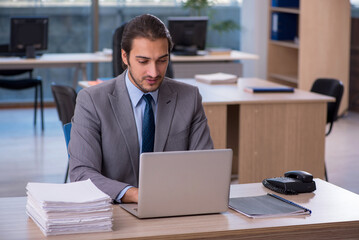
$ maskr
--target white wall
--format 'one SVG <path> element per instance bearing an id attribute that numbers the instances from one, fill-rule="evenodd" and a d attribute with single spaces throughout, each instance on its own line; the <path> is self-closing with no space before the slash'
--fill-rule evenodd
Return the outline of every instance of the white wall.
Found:
<path id="1" fill-rule="evenodd" d="M 268 27 L 269 27 L 268 20 L 268 16 L 269 0 L 243 0 L 242 4 L 241 13 L 241 51 L 256 54 L 259 56 L 260 60 L 247 60 L 243 61 L 243 77 L 256 77 L 266 79 L 267 71 L 267 49 Z"/>

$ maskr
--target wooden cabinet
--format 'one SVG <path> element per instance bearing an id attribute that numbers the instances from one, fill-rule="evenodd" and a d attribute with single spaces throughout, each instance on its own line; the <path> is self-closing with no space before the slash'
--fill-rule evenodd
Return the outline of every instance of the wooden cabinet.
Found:
<path id="1" fill-rule="evenodd" d="M 300 0 L 300 7 L 296 9 L 292 8 L 272 7 L 271 0 L 269 0 L 270 8 L 269 20 L 268 53 L 267 65 L 268 71 L 268 80 L 298 88 L 304 90 L 310 90 L 314 81 L 318 78 L 334 78 L 342 81 L 344 85 L 344 93 L 339 113 L 341 114 L 348 109 L 349 75 L 350 30 L 350 4 L 349 0 Z M 298 15 L 298 40 L 285 41 L 271 40 L 272 16 L 272 12 L 281 12 Z"/>

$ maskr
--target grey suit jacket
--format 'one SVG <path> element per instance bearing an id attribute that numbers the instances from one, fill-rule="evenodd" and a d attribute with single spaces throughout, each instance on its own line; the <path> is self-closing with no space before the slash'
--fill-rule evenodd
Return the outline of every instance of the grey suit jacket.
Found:
<path id="1" fill-rule="evenodd" d="M 125 83 L 125 72 L 116 78 L 95 86 L 81 90 L 78 94 L 74 116 L 72 120 L 71 140 L 69 144 L 70 166 L 70 181 L 78 181 L 90 178 L 97 187 L 114 199 L 127 185 L 138 186 L 139 170 L 139 145 L 136 125 L 132 107 Z M 213 145 L 202 104 L 202 99 L 196 87 L 165 78 L 159 89 L 156 123 L 154 151 L 166 151 L 212 149 Z"/>

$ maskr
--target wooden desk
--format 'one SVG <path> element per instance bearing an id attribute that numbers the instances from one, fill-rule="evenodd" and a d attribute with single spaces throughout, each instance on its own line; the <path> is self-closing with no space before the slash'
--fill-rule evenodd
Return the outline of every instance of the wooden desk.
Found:
<path id="1" fill-rule="evenodd" d="M 326 110 L 328 101 L 334 101 L 333 98 L 296 89 L 294 93 L 281 93 L 253 94 L 244 92 L 243 87 L 248 86 L 279 86 L 271 82 L 253 78 L 240 78 L 238 84 L 210 85 L 198 82 L 192 79 L 186 79 L 178 80 L 198 87 L 203 99 L 203 103 L 215 148 L 233 148 L 234 157 L 232 170 L 234 174 L 238 174 L 239 183 L 259 182 L 268 177 L 282 176 L 283 172 L 291 170 L 304 170 L 310 172 L 316 177 L 324 178 L 325 141 Z M 85 87 L 89 86 L 87 82 L 79 82 L 80 86 Z"/>
<path id="2" fill-rule="evenodd" d="M 259 59 L 258 55 L 243 52 L 234 50 L 229 54 L 219 55 L 207 55 L 187 56 L 183 56 L 175 55 L 171 54 L 171 61 L 175 63 L 182 62 L 213 62 L 224 61 L 224 62 L 240 60 L 257 60 Z"/>
<path id="3" fill-rule="evenodd" d="M 28 59 L 17 57 L 0 57 L 0 69 L 25 69 L 40 68 L 63 67 L 74 67 L 76 69 L 73 80 L 73 87 L 76 88 L 78 83 L 78 74 L 80 70 L 82 75 L 82 80 L 88 80 L 86 69 L 86 65 L 89 63 L 93 63 L 112 62 L 112 55 L 106 55 L 99 53 L 46 53 L 40 57 L 33 59 Z M 232 51 L 230 55 L 219 55 L 189 56 L 171 56 L 171 61 L 175 64 L 181 64 L 179 65 L 185 68 L 186 75 L 181 76 L 181 67 L 177 67 L 177 72 L 179 77 L 186 77 L 187 74 L 194 78 L 194 74 L 188 72 L 190 68 L 182 64 L 190 64 L 193 71 L 197 71 L 207 73 L 209 68 L 213 71 L 217 68 L 222 66 L 222 71 L 225 71 L 228 67 L 231 68 L 231 64 L 238 60 L 244 60 L 248 59 L 251 60 L 258 59 L 257 55 L 236 51 Z M 212 63 L 217 67 L 213 68 Z M 194 63 L 197 67 L 192 67 Z M 222 65 L 222 64 L 224 64 L 224 69 Z M 204 67 L 202 70 L 201 66 Z"/>
<path id="4" fill-rule="evenodd" d="M 234 158 L 233 173 L 238 173 L 239 183 L 259 182 L 268 177 L 280 176 L 286 171 L 299 169 L 308 171 L 317 177 L 324 178 L 325 141 L 326 107 L 328 101 L 334 101 L 333 98 L 296 89 L 294 93 L 280 93 L 258 94 L 247 93 L 243 89 L 247 86 L 279 86 L 268 81 L 254 78 L 240 78 L 238 84 L 224 85 L 210 85 L 190 80 L 180 80 L 198 87 L 203 98 L 203 102 L 212 136 L 216 148 L 224 148 L 228 147 L 234 149 Z"/>
<path id="5" fill-rule="evenodd" d="M 231 53 L 227 55 L 213 55 L 181 56 L 171 55 L 171 58 L 174 74 L 176 78 L 193 78 L 195 74 L 202 74 L 220 72 L 224 72 L 234 74 L 238 76 L 242 76 L 242 64 L 238 61 L 245 60 L 256 60 L 260 58 L 256 55 L 242 52 L 238 51 L 231 51 Z"/>
<path id="6" fill-rule="evenodd" d="M 91 63 L 112 62 L 112 56 L 105 55 L 92 53 L 64 53 L 58 54 L 48 53 L 34 59 L 28 59 L 16 57 L 0 57 L 0 69 L 25 69 L 40 68 L 63 67 L 75 67 L 76 69 L 74 76 L 73 82 L 73 86 L 76 90 L 79 70 L 82 74 L 82 80 L 88 80 L 86 70 L 86 63 Z"/>
<path id="7" fill-rule="evenodd" d="M 140 220 L 121 209 L 118 205 L 114 207 L 114 221 L 113 232 L 65 235 L 52 236 L 47 239 L 85 240 L 118 239 L 263 239 L 359 239 L 359 196 L 353 193 L 316 178 L 317 190 L 313 193 L 303 194 L 295 196 L 283 196 L 312 210 L 312 216 L 298 216 L 262 219 L 251 219 L 231 210 L 221 214 L 164 218 Z M 18 198 L 0 198 L 0 239 L 14 240 L 12 239 L 31 240 L 46 239 L 38 227 L 25 213 L 26 197 Z M 270 191 L 258 183 L 252 184 L 231 185 L 231 197 L 252 196 L 264 194 Z"/>

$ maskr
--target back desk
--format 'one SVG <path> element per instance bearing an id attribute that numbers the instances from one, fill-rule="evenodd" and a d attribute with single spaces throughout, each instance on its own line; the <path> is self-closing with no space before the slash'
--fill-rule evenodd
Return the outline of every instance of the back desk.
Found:
<path id="1" fill-rule="evenodd" d="M 87 73 L 87 63 L 112 63 L 112 55 L 106 55 L 100 52 L 97 53 L 46 53 L 39 57 L 32 59 L 28 59 L 17 57 L 0 57 L 0 69 L 26 69 L 41 68 L 64 67 L 72 67 L 76 70 L 73 77 L 73 87 L 76 89 L 78 81 L 78 73 L 81 72 L 82 80 L 88 80 Z M 197 73 L 206 73 L 210 70 L 225 71 L 235 71 L 232 73 L 238 75 L 240 67 L 239 63 L 236 61 L 243 60 L 254 60 L 258 59 L 258 56 L 253 54 L 236 51 L 231 51 L 231 53 L 227 55 L 213 55 L 183 56 L 171 55 L 171 60 L 177 73 L 176 75 L 182 77 L 193 76 Z"/>
<path id="2" fill-rule="evenodd" d="M 73 86 L 76 90 L 78 79 L 78 75 L 81 71 L 82 80 L 87 80 L 87 63 L 104 63 L 112 61 L 112 56 L 105 55 L 101 54 L 91 53 L 46 53 L 39 57 L 33 59 L 29 59 L 17 57 L 0 57 L 0 69 L 7 69 L 5 70 L 14 69 L 22 69 L 45 68 L 51 68 L 53 67 L 60 68 L 64 67 L 69 68 L 75 68 L 75 72 L 73 78 Z"/>
<path id="3" fill-rule="evenodd" d="M 218 85 L 211 85 L 198 82 L 192 79 L 182 79 L 181 81 L 197 86 L 203 98 L 203 103 L 215 148 L 230 148 L 234 150 L 233 172 L 238 174 L 239 183 L 259 182 L 268 177 L 282 176 L 284 172 L 291 170 L 305 170 L 320 178 L 324 178 L 325 136 L 327 102 L 335 100 L 333 98 L 296 89 L 294 93 L 268 93 L 258 94 L 248 93 L 243 90 L 247 86 L 279 86 L 276 84 L 256 78 L 239 78 L 238 84 Z"/>
<path id="4" fill-rule="evenodd" d="M 231 210 L 220 214 L 163 218 L 140 220 L 126 212 L 117 205 L 114 206 L 113 232 L 51 236 L 47 239 L 60 240 L 73 240 L 132 239 L 260 239 L 359 239 L 359 196 L 353 193 L 316 178 L 317 189 L 315 192 L 293 196 L 283 196 L 286 198 L 312 210 L 312 216 L 299 216 L 259 219 L 251 219 Z M 40 230 L 31 219 L 25 214 L 26 197 L 18 198 L 0 198 L 0 239 L 14 240 L 12 239 L 31 240 L 46 239 Z M 258 183 L 241 184 L 231 185 L 230 197 L 255 196 L 271 192 Z"/>

